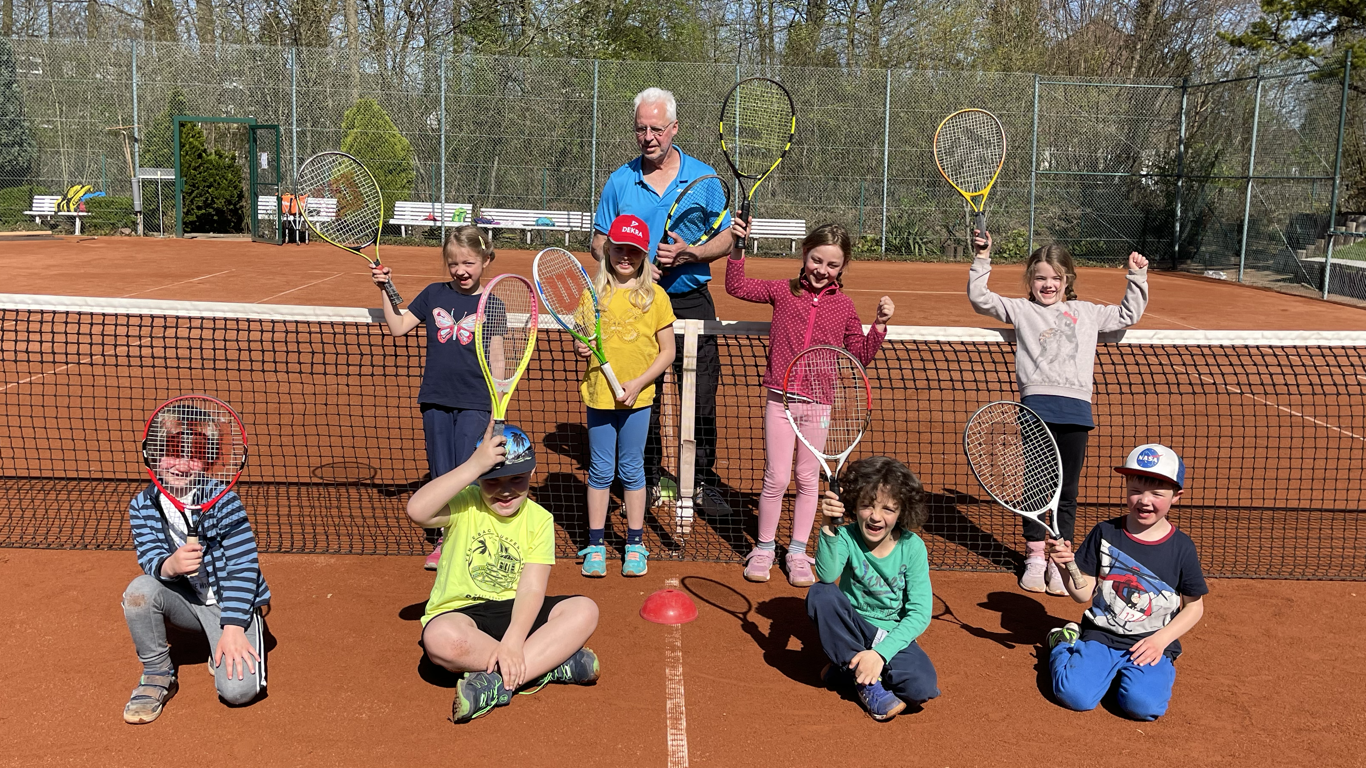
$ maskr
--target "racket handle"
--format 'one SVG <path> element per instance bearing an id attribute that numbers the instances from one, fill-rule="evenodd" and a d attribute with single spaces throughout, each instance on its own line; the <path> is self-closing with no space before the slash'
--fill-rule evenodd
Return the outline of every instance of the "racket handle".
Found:
<path id="1" fill-rule="evenodd" d="M 610 363 L 602 361 L 600 367 L 603 373 L 613 390 L 615 397 L 620 398 L 625 395 L 625 391 L 619 382 L 612 369 Z"/>
<path id="2" fill-rule="evenodd" d="M 191 533 L 186 536 L 186 545 L 194 545 L 198 544 L 198 535 Z M 187 577 L 193 577 L 198 575 L 198 568 L 193 572 L 186 574 Z"/>
<path id="3" fill-rule="evenodd" d="M 1077 566 L 1075 562 L 1068 562 L 1065 566 L 1072 580 L 1074 586 L 1080 585 L 1083 575 Z"/>
<path id="4" fill-rule="evenodd" d="M 389 301 L 396 312 L 400 311 L 403 300 L 393 283 L 392 278 L 382 285 Z"/>
<path id="5" fill-rule="evenodd" d="M 748 225 L 751 221 L 750 214 L 751 202 L 747 197 L 742 203 L 739 215 L 739 218 Z M 747 237 L 737 237 L 734 243 L 734 247 L 742 251 L 747 247 Z"/>
<path id="6" fill-rule="evenodd" d="M 974 229 L 978 232 L 985 234 L 986 230 L 986 221 L 984 212 L 980 211 L 974 212 L 973 225 Z"/>
<path id="7" fill-rule="evenodd" d="M 491 438 L 498 438 L 503 436 L 504 434 L 505 419 L 495 419 L 493 423 L 493 427 L 491 435 Z"/>

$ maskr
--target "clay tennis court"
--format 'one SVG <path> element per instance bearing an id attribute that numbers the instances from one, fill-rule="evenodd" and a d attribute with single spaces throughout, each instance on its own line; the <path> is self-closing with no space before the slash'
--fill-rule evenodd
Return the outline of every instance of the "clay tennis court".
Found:
<path id="1" fill-rule="evenodd" d="M 144 764 L 202 756 L 206 733 L 234 760 L 293 765 L 513 760 L 528 765 L 678 765 L 680 735 L 691 765 L 816 765 L 899 761 L 913 765 L 1069 765 L 1095 761 L 1193 765 L 1355 764 L 1354 736 L 1366 723 L 1366 695 L 1350 680 L 1356 639 L 1363 630 L 1361 583 L 1214 579 L 1205 618 L 1187 637 L 1170 714 L 1153 724 L 1131 723 L 1106 709 L 1074 714 L 1051 702 L 1038 659 L 1045 631 L 1081 614 L 1068 600 L 1023 594 L 1008 573 L 934 572 L 936 618 L 920 641 L 939 671 L 942 696 L 916 714 L 878 725 L 816 680 L 823 660 L 797 591 L 776 574 L 768 585 L 748 584 L 733 564 L 655 561 L 644 580 L 583 580 L 569 560 L 557 565 L 550 592 L 589 594 L 603 611 L 592 645 L 603 659 L 603 679 L 593 688 L 550 687 L 463 727 L 447 723 L 454 680 L 420 664 L 417 622 L 432 582 L 416 554 L 385 557 L 267 554 L 261 560 L 273 592 L 270 695 L 249 707 L 228 712 L 217 702 L 209 675 L 197 669 L 208 649 L 176 645 L 183 687 L 156 724 L 140 728 L 124 725 L 119 714 L 138 672 L 118 605 L 123 587 L 139 572 L 131 553 L 0 549 L 0 599 L 14 618 L 5 639 L 4 756 L 15 764 Z M 9 292 L 170 300 L 369 307 L 379 300 L 360 261 L 322 246 L 280 247 L 221 241 L 64 240 L 8 246 L 0 255 Z M 1151 303 L 1139 330 L 1366 330 L 1364 311 L 1182 275 L 1153 272 Z M 854 263 L 845 284 L 866 319 L 883 291 L 899 304 L 894 325 L 990 327 L 965 301 L 966 264 Z M 636 615 L 643 598 L 672 579 L 698 596 L 699 620 L 676 629 L 649 624 Z M 385 248 L 406 299 L 443 274 L 436 249 Z M 1360 448 L 1329 466 L 1290 461 L 1291 482 L 1307 486 L 1346 482 L 1362 468 Z M 1120 270 L 1082 270 L 1081 298 L 1114 302 L 1122 295 L 1124 279 Z M 1277 549 L 1287 561 L 1306 549 L 1328 547 L 1336 557 L 1360 557 L 1360 546 L 1286 536 Z M 717 283 L 718 313 L 726 320 L 767 320 L 766 308 L 729 300 Z M 762 456 L 726 464 L 727 482 L 752 488 Z M 751 275 L 773 278 L 796 274 L 795 259 L 750 260 Z M 1268 530 L 1294 533 L 1293 509 L 1276 518 L 1250 517 L 1249 540 Z M 28 515 L 70 517 L 79 533 L 80 504 L 51 509 L 37 496 L 26 499 Z M 1231 431 L 1301 429 L 1304 418 L 1276 410 L 1275 422 L 1226 426 Z M 503 251 L 491 271 L 529 273 L 531 253 Z M 1233 488 L 1225 504 L 1258 483 L 1231 472 L 1199 481 Z M 722 403 L 722 421 L 754 406 L 750 392 L 729 392 Z M 1018 296 L 1019 267 L 999 267 L 994 289 Z M 1102 514 L 1109 499 L 1087 497 L 1078 528 Z M 1321 407 L 1357 420 L 1337 396 L 1327 392 Z M 894 409 L 933 412 L 934 402 L 909 397 Z M 1349 503 L 1335 512 L 1314 510 L 1317 520 L 1360 515 Z M 254 519 L 287 518 L 289 511 L 251 508 Z M 134 448 L 104 436 L 125 465 Z M 1360 350 L 1339 375 L 1361 378 Z M 1096 405 L 1123 412 L 1126 400 L 1117 395 Z M 670 676 L 682 675 L 682 696 L 670 695 Z M 953 453 L 949 442 L 935 442 L 930 451 Z M 953 544 L 928 532 L 931 548 Z M 1210 455 L 1225 438 L 1212 429 Z M 571 456 L 555 472 L 574 474 Z M 6 399 L 8 420 L 20 403 Z M 1087 473 L 1111 460 L 1097 456 Z"/>

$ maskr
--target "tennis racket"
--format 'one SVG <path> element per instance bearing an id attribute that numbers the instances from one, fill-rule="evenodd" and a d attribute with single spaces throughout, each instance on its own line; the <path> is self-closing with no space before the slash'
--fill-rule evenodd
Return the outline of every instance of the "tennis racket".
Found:
<path id="1" fill-rule="evenodd" d="M 781 84 L 766 78 L 748 78 L 736 84 L 724 101 L 719 127 L 721 148 L 744 194 L 739 217 L 747 223 L 750 219 L 751 204 L 757 189 L 776 169 L 790 148 L 795 135 L 796 121 L 795 108 L 790 95 Z M 745 238 L 736 238 L 735 246 L 743 250 L 747 243 Z"/>
<path id="2" fill-rule="evenodd" d="M 973 472 L 983 487 L 996 502 L 1009 511 L 1035 521 L 1049 530 L 1055 539 L 1061 538 L 1056 516 L 1063 482 L 1061 455 L 1051 432 L 1035 411 L 1014 401 L 994 401 L 978 409 L 968 421 L 963 434 L 964 451 Z M 1067 568 L 1074 584 L 1079 584 L 1083 575 L 1074 563 L 1069 561 Z M 1044 515 L 1051 513 L 1051 524 L 1044 521 Z"/>
<path id="3" fill-rule="evenodd" d="M 706 175 L 694 180 L 681 192 L 672 205 L 667 215 L 660 242 L 671 243 L 671 233 L 676 234 L 689 246 L 699 246 L 711 239 L 721 228 L 730 209 L 730 185 L 716 175 Z"/>
<path id="4" fill-rule="evenodd" d="M 384 206 L 380 188 L 369 170 L 354 156 L 338 151 L 326 151 L 308 158 L 299 169 L 296 194 L 302 201 L 301 210 L 310 229 L 329 244 L 363 257 L 372 267 L 380 267 L 379 236 L 383 222 Z M 391 279 L 383 285 L 392 307 L 398 311 L 403 301 Z M 365 255 L 363 249 L 374 245 L 374 258 Z"/>
<path id="5" fill-rule="evenodd" d="M 485 288 L 478 305 L 475 323 L 476 353 L 491 395 L 494 437 L 502 436 L 507 407 L 517 384 L 527 368 L 535 351 L 538 310 L 536 295 L 530 281 L 520 275 L 506 274 L 494 278 Z"/>
<path id="6" fill-rule="evenodd" d="M 839 495 L 839 474 L 851 453 L 861 440 L 871 421 L 872 407 L 871 387 L 863 366 L 851 353 L 839 347 L 821 345 L 808 348 L 799 354 L 786 369 L 783 386 L 783 402 L 787 418 L 797 436 L 820 461 L 830 490 Z M 831 461 L 837 462 L 832 472 Z"/>
<path id="7" fill-rule="evenodd" d="M 210 509 L 235 486 L 245 465 L 247 456 L 247 438 L 241 419 L 231 407 L 216 398 L 202 395 L 187 395 L 173 398 L 158 406 L 145 425 L 142 443 L 143 460 L 153 483 L 179 513 L 186 529 L 186 544 L 197 544 L 199 515 L 203 510 Z"/>
<path id="8" fill-rule="evenodd" d="M 562 248 L 552 247 L 540 251 L 533 263 L 533 280 L 541 300 L 556 322 L 576 339 L 590 348 L 597 360 L 604 375 L 618 398 L 624 396 L 624 390 L 618 381 L 602 349 L 599 299 L 586 271 L 575 256 Z"/>
<path id="9" fill-rule="evenodd" d="M 936 130 L 933 142 L 934 159 L 941 175 L 956 191 L 966 199 L 974 214 L 974 229 L 986 232 L 984 209 L 985 201 L 1003 165 L 1006 147 L 1005 134 L 1002 124 L 993 114 L 981 109 L 964 109 L 951 114 L 943 120 Z"/>

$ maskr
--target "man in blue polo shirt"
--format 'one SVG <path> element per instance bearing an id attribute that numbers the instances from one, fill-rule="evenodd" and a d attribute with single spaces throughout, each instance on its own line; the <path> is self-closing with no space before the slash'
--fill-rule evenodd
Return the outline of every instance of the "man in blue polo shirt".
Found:
<path id="1" fill-rule="evenodd" d="M 643 220 L 654 234 L 662 231 L 670 207 L 685 187 L 695 178 L 716 173 L 710 166 L 672 145 L 678 129 L 675 98 L 669 91 L 650 87 L 634 98 L 635 136 L 642 155 L 614 170 L 604 187 L 594 221 L 593 253 L 600 261 L 612 220 L 620 214 L 631 214 Z M 726 228 L 700 247 L 691 247 L 672 237 L 668 243 L 652 242 L 650 254 L 658 282 L 668 295 L 676 318 L 717 320 L 715 305 L 707 285 L 711 279 L 710 263 L 729 254 L 733 240 L 727 219 Z M 714 470 L 716 449 L 716 392 L 720 370 L 719 353 L 715 336 L 705 335 L 699 340 L 695 422 L 697 498 L 705 514 L 728 516 L 732 510 L 719 491 L 720 480 Z M 653 410 L 644 458 L 651 505 L 658 499 L 663 455 L 659 424 L 659 407 Z M 675 381 L 681 381 L 682 355 L 674 360 Z"/>

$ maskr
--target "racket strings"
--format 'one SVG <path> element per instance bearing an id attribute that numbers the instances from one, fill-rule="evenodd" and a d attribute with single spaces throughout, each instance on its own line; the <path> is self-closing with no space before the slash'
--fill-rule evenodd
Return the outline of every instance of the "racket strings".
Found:
<path id="1" fill-rule="evenodd" d="M 215 401 L 205 398 L 188 398 L 177 400 L 162 407 L 152 418 L 144 449 L 146 457 L 167 491 L 184 503 L 193 503 L 195 498 L 215 486 L 221 487 L 230 483 L 242 469 L 246 458 L 245 442 L 235 417 Z"/>
<path id="2" fill-rule="evenodd" d="M 547 309 L 584 337 L 591 337 L 596 333 L 594 303 L 591 287 L 579 262 L 568 252 L 557 250 L 543 253 L 538 259 L 536 276 L 537 284 Z"/>
<path id="3" fill-rule="evenodd" d="M 967 194 L 976 194 L 986 190 L 996 175 L 1003 162 L 1005 147 L 1004 131 L 999 121 L 991 114 L 981 110 L 966 110 L 950 116 L 937 132 L 934 145 L 935 160 L 947 180 Z"/>
<path id="4" fill-rule="evenodd" d="M 782 154 L 791 138 L 793 112 L 790 98 L 777 84 L 766 80 L 743 82 L 733 90 L 726 106 L 723 119 L 734 120 L 731 136 L 723 134 L 723 139 L 733 142 L 734 146 L 730 153 L 736 168 L 742 175 L 756 177 L 763 175 Z"/>
<path id="5" fill-rule="evenodd" d="M 506 386 L 514 379 L 529 348 L 534 343 L 536 326 L 536 299 L 529 286 L 517 280 L 500 280 L 493 288 L 484 308 L 484 314 L 479 330 L 484 351 L 497 350 L 489 355 L 489 372 L 498 384 Z"/>
<path id="6" fill-rule="evenodd" d="M 376 241 L 382 215 L 382 196 L 371 176 L 358 161 L 344 155 L 329 154 L 312 158 L 299 170 L 298 194 L 306 198 L 303 202 L 305 216 L 318 231 L 333 242 L 354 247 L 364 247 Z M 335 212 L 329 211 L 328 199 L 335 201 Z"/>
<path id="7" fill-rule="evenodd" d="M 1048 510 L 1060 481 L 1056 448 L 1046 425 L 1034 415 L 1024 412 L 1016 404 L 1008 403 L 1005 407 L 986 410 L 971 422 L 965 436 L 965 450 L 984 487 L 1005 504 L 1025 513 L 1038 513 Z"/>
<path id="8" fill-rule="evenodd" d="M 840 350 L 818 348 L 806 351 L 793 363 L 788 375 L 785 397 L 787 406 L 799 420 L 799 427 L 813 447 L 824 446 L 821 451 L 830 457 L 842 454 L 859 440 L 866 428 L 870 417 L 870 395 L 866 375 L 855 359 Z"/>
<path id="9" fill-rule="evenodd" d="M 724 183 L 718 178 L 712 178 L 690 186 L 684 192 L 677 202 L 677 206 L 667 228 L 671 232 L 678 234 L 686 243 L 694 244 L 710 232 L 723 216 L 729 205 L 729 197 Z"/>

